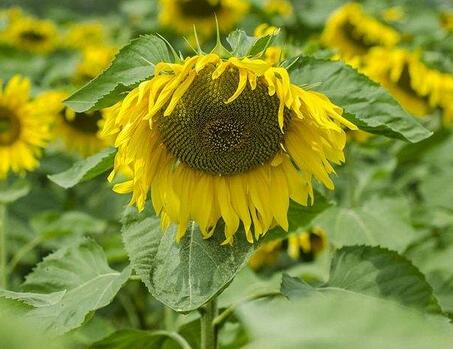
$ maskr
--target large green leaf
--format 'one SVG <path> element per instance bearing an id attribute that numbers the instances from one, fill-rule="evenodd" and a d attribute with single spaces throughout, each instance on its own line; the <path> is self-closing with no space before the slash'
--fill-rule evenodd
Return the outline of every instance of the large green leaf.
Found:
<path id="1" fill-rule="evenodd" d="M 47 304 L 42 304 L 34 308 L 27 313 L 27 317 L 36 321 L 42 329 L 57 334 L 61 334 L 71 330 L 81 325 L 89 313 L 109 304 L 120 289 L 130 276 L 130 267 L 126 268 L 121 273 L 111 269 L 108 265 L 102 248 L 92 240 L 86 239 L 78 243 L 58 250 L 44 259 L 27 278 L 23 286 L 27 293 L 15 294 L 15 299 L 19 299 L 29 304 L 36 303 L 36 300 L 48 300 Z M 13 297 L 9 294 L 4 296 Z M 41 294 L 51 294 L 46 296 Z"/>
<path id="2" fill-rule="evenodd" d="M 67 211 L 62 213 L 54 211 L 39 214 L 32 219 L 31 224 L 36 233 L 40 235 L 43 239 L 47 239 L 70 234 L 76 235 L 91 234 L 98 234 L 104 231 L 106 227 L 106 222 L 98 219 L 84 212 L 72 211 Z"/>
<path id="3" fill-rule="evenodd" d="M 453 313 L 453 271 L 452 267 L 453 255 L 453 231 L 450 227 L 450 230 L 444 230 L 439 233 L 433 234 L 426 237 L 408 248 L 405 255 L 412 260 L 415 265 L 426 275 L 427 279 L 434 289 L 435 294 L 438 298 L 442 308 L 445 312 Z"/>
<path id="4" fill-rule="evenodd" d="M 408 213 L 409 209 L 405 200 L 396 198 L 374 198 L 366 202 L 360 207 L 333 207 L 327 210 L 317 217 L 313 224 L 319 226 L 324 229 L 327 233 L 331 242 L 338 247 L 357 244 L 365 244 L 373 246 L 383 246 L 398 251 L 402 251 L 417 237 L 416 233 L 410 224 Z"/>
<path id="5" fill-rule="evenodd" d="M 190 349 L 187 343 L 178 336 L 170 332 L 158 331 L 147 331 L 131 329 L 127 329 L 123 330 L 120 330 L 101 340 L 90 346 L 90 349 L 130 349 L 132 348 L 149 349 L 161 348 L 164 342 L 169 338 L 170 338 L 174 341 L 180 340 L 181 342 L 176 342 L 180 345 L 176 347 L 184 349 Z"/>
<path id="6" fill-rule="evenodd" d="M 437 300 L 433 294 L 433 290 L 426 280 L 423 274 L 406 258 L 393 251 L 377 247 L 363 246 L 347 246 L 336 251 L 333 258 L 328 282 L 318 287 L 313 287 L 301 280 L 283 274 L 282 285 L 282 293 L 288 297 L 293 298 L 310 295 L 317 292 L 325 293 L 350 293 L 394 300 L 403 305 L 434 313 L 442 313 Z"/>
<path id="7" fill-rule="evenodd" d="M 10 181 L 0 181 L 0 204 L 8 204 L 13 202 L 27 195 L 30 191 L 30 185 L 28 181 L 24 179 L 18 179 L 12 182 Z"/>
<path id="8" fill-rule="evenodd" d="M 138 214 L 135 209 L 129 209 L 126 214 L 122 231 L 124 243 L 133 267 L 153 296 L 163 303 L 177 311 L 184 312 L 190 311 L 198 308 L 222 290 L 231 281 L 248 259 L 254 250 L 254 245 L 247 242 L 244 232 L 240 229 L 237 233 L 233 246 L 227 245 L 221 245 L 225 238 L 223 232 L 223 223 L 218 223 L 213 236 L 208 239 L 203 239 L 200 230 L 194 222 L 190 223 L 183 239 L 179 242 L 175 242 L 175 226 L 170 227 L 164 234 L 159 228 L 159 218 L 148 212 Z"/>
<path id="9" fill-rule="evenodd" d="M 159 37 L 155 35 L 144 35 L 132 41 L 120 50 L 109 68 L 96 78 L 70 96 L 65 103 L 77 112 L 81 112 L 89 110 L 101 109 L 112 105 L 124 97 L 124 93 L 127 92 L 138 83 L 153 75 L 155 65 L 160 62 L 171 62 L 166 43 Z"/>
<path id="10" fill-rule="evenodd" d="M 310 57 L 298 57 L 296 62 L 289 69 L 292 82 L 301 85 L 310 85 L 314 90 L 324 93 L 336 104 L 344 108 L 344 116 L 364 130 L 372 133 L 381 134 L 392 138 L 396 138 L 415 143 L 428 137 L 433 133 L 426 129 L 413 117 L 403 110 L 401 106 L 380 86 L 344 63 L 318 59 Z"/>
<path id="11" fill-rule="evenodd" d="M 439 305 L 433 295 L 433 290 L 426 280 L 423 274 L 406 258 L 393 251 L 377 247 L 361 246 L 348 246 L 335 251 L 331 266 L 330 277 L 326 287 L 350 291 L 373 296 L 394 299 L 404 305 L 416 307 L 428 311 L 440 311 Z"/>
<path id="12" fill-rule="evenodd" d="M 73 187 L 78 184 L 89 180 L 103 173 L 112 168 L 114 159 L 116 153 L 116 149 L 112 147 L 109 147 L 98 153 L 75 163 L 72 167 L 65 171 L 60 173 L 48 176 L 48 178 L 60 186 L 66 189 Z"/>
<path id="13" fill-rule="evenodd" d="M 341 294 L 332 292 L 325 294 L 315 293 L 311 295 L 291 300 L 281 299 L 249 303 L 239 309 L 238 314 L 251 336 L 251 343 L 242 348 L 251 349 L 269 349 L 273 348 L 286 349 L 314 348 L 319 349 L 364 349 L 380 349 L 384 348 L 401 349 L 424 349 L 428 348 L 449 349 L 453 340 L 453 327 L 443 317 L 423 314 L 416 310 L 396 304 L 394 302 L 353 293 L 342 292 Z"/>

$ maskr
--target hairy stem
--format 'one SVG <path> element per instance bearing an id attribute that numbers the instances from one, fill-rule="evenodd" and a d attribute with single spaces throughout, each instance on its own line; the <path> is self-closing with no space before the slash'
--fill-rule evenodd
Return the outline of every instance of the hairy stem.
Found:
<path id="1" fill-rule="evenodd" d="M 203 307 L 199 309 L 201 316 L 201 349 L 217 349 L 217 326 L 215 326 L 214 321 L 217 315 L 217 302 L 216 298 L 214 298 L 203 306 Z"/>

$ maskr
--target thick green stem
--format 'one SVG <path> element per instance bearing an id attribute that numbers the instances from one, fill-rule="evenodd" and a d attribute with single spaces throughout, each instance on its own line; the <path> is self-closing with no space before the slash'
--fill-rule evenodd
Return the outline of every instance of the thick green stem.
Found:
<path id="1" fill-rule="evenodd" d="M 214 321 L 217 315 L 217 300 L 214 298 L 206 304 L 200 309 L 201 319 L 201 349 L 217 349 L 217 326 L 215 326 Z"/>
<path id="2" fill-rule="evenodd" d="M 0 279 L 0 287 L 6 289 L 8 286 L 7 257 L 7 253 L 6 230 L 6 223 L 7 209 L 5 204 L 0 203 L 0 274 L 1 272 Z"/>

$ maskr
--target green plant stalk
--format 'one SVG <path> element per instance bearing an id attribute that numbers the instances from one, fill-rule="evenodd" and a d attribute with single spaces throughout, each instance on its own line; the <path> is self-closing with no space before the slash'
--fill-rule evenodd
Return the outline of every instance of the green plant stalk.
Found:
<path id="1" fill-rule="evenodd" d="M 6 227 L 6 223 L 7 209 L 6 204 L 0 202 L 0 273 L 1 271 L 0 280 L 0 287 L 6 289 L 8 286 L 7 257 Z"/>
<path id="2" fill-rule="evenodd" d="M 218 343 L 217 337 L 218 333 L 217 328 L 214 323 L 214 320 L 217 316 L 218 309 L 217 308 L 217 301 L 215 297 L 199 309 L 201 316 L 201 349 L 218 349 L 217 341 Z"/>

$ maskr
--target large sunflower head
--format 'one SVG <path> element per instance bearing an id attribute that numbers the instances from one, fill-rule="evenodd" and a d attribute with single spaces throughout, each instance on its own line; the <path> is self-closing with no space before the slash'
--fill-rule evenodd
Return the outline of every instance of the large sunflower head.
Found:
<path id="1" fill-rule="evenodd" d="M 381 23 L 377 20 L 364 13 L 362 5 L 355 3 L 349 3 L 334 12 L 327 22 L 322 35 L 322 40 L 325 45 L 337 49 L 339 54 L 347 58 L 365 54 L 371 47 L 378 46 L 391 47 L 397 44 L 400 39 L 400 35 L 393 29 Z"/>
<path id="2" fill-rule="evenodd" d="M 21 173 L 32 170 L 39 165 L 38 159 L 42 149 L 47 143 L 50 138 L 50 133 L 49 126 L 53 117 L 49 112 L 47 107 L 48 101 L 45 95 L 38 96 L 34 99 L 30 99 L 30 81 L 20 76 L 14 76 L 3 88 L 0 81 L 0 180 L 5 178 L 10 171 L 17 173 Z"/>
<path id="3" fill-rule="evenodd" d="M 106 116 L 113 108 L 104 109 L 99 111 L 79 113 L 68 107 L 64 106 L 63 101 L 68 95 L 66 92 L 53 92 L 51 105 L 55 106 L 55 117 L 53 134 L 54 138 L 61 139 L 68 151 L 84 156 L 89 156 L 101 150 L 110 144 L 109 139 L 105 139 L 100 136 L 100 130 L 102 127 Z"/>
<path id="4" fill-rule="evenodd" d="M 27 16 L 18 16 L 18 17 L 10 21 L 2 34 L 2 40 L 6 41 L 9 44 L 20 49 L 34 53 L 48 53 L 52 51 L 57 47 L 58 41 L 58 34 L 57 29 L 53 22 L 46 20 L 42 20 Z"/>
<path id="5" fill-rule="evenodd" d="M 400 103 L 409 112 L 417 116 L 423 116 L 430 112 L 431 107 L 435 106 L 434 100 L 429 101 L 435 97 L 435 92 L 431 97 L 431 92 L 435 91 L 438 84 L 435 80 L 434 72 L 429 70 L 420 60 L 419 55 L 402 49 L 373 48 L 364 59 L 362 70 L 367 76 L 383 85 Z"/>
<path id="6" fill-rule="evenodd" d="M 160 0 L 161 10 L 159 16 L 159 21 L 162 25 L 173 29 L 177 32 L 183 34 L 192 33 L 194 25 L 197 31 L 201 36 L 206 37 L 215 33 L 216 28 L 215 15 L 217 16 L 219 28 L 222 32 L 228 31 L 237 23 L 241 20 L 243 16 L 247 13 L 249 6 L 248 0 Z"/>
<path id="7" fill-rule="evenodd" d="M 142 210 L 150 191 L 155 212 L 162 216 L 163 228 L 172 222 L 179 225 L 176 238 L 181 239 L 190 220 L 197 222 L 205 238 L 211 236 L 219 219 L 225 220 L 225 243 L 232 243 L 234 234 L 242 223 L 248 241 L 253 242 L 276 224 L 288 229 L 287 211 L 291 199 L 305 206 L 313 201 L 312 177 L 331 190 L 334 186 L 329 174 L 335 172 L 331 164 L 344 162 L 345 127 L 357 128 L 342 116 L 342 109 L 332 103 L 326 96 L 291 83 L 288 72 L 285 68 L 273 66 L 262 59 L 232 57 L 224 59 L 215 53 L 192 56 L 176 63 L 163 62 L 156 65 L 154 78 L 143 82 L 124 99 L 117 113 L 107 119 L 102 134 L 116 136 L 115 145 L 118 149 L 113 174 L 121 167 L 128 166 L 131 170 L 131 179 L 115 185 L 114 190 L 121 193 L 132 193 L 132 203 Z"/>

